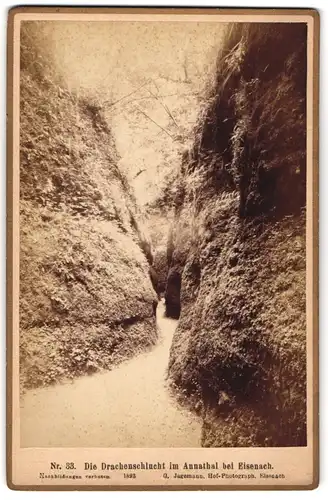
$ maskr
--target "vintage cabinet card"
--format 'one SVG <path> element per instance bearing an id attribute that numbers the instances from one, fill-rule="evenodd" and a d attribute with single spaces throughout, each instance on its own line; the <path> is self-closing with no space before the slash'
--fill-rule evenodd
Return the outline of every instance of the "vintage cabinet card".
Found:
<path id="1" fill-rule="evenodd" d="M 17 489 L 312 489 L 318 484 L 318 232 L 318 57 L 319 15 L 314 10 L 75 8 L 15 8 L 9 13 L 8 50 L 8 485 Z"/>

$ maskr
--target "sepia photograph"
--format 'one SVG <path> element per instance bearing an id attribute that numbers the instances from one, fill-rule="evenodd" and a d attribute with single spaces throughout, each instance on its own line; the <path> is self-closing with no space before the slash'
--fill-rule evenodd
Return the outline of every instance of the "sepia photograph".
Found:
<path id="1" fill-rule="evenodd" d="M 201 475 L 184 479 L 208 479 L 211 469 L 231 469 L 251 479 L 273 479 L 277 466 L 264 455 L 266 449 L 313 450 L 313 441 L 313 306 L 313 222 L 313 128 L 313 72 L 313 27 L 306 17 L 237 18 L 188 15 L 188 19 L 173 14 L 125 15 L 121 8 L 118 17 L 90 19 L 65 15 L 22 17 L 14 41 L 18 45 L 14 67 L 16 77 L 17 174 L 16 205 L 17 223 L 17 321 L 13 331 L 18 409 L 15 434 L 20 450 L 41 449 L 107 449 L 103 460 L 83 459 L 84 471 L 112 469 L 111 449 L 150 449 L 152 459 L 114 459 L 125 472 L 177 469 L 174 474 Z M 163 448 L 194 450 L 193 457 L 180 465 L 160 459 L 154 453 Z M 202 458 L 202 450 L 245 449 L 244 458 L 224 459 Z M 248 450 L 262 449 L 262 458 L 248 462 Z M 61 469 L 62 462 L 51 461 L 51 469 Z M 163 474 L 168 483 L 176 476 Z"/>

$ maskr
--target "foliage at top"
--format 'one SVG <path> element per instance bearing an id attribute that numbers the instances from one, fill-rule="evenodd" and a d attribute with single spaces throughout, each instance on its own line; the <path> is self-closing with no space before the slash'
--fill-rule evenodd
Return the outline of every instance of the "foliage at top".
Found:
<path id="1" fill-rule="evenodd" d="M 201 185 L 205 182 L 214 193 L 223 190 L 238 190 L 240 194 L 239 214 L 243 216 L 261 214 L 280 215 L 299 212 L 305 203 L 306 139 L 306 101 L 305 97 L 306 79 L 306 24 L 286 23 L 239 23 L 231 26 L 219 51 L 216 69 L 216 82 L 208 89 L 206 105 L 202 109 L 195 131 L 195 141 L 182 169 L 190 173 L 197 169 L 202 177 Z"/>

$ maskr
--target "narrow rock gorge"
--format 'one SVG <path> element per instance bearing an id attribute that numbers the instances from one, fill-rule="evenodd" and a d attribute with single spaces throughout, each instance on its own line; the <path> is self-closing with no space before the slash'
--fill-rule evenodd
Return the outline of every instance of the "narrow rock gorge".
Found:
<path id="1" fill-rule="evenodd" d="M 25 22 L 21 30 L 20 139 L 20 350 L 22 442 L 27 446 L 119 446 L 241 447 L 306 446 L 306 208 L 306 23 L 132 23 Z"/>

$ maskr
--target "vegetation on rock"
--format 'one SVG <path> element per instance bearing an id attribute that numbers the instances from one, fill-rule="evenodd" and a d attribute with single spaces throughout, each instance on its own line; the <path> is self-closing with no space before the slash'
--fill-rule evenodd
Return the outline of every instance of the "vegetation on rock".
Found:
<path id="1" fill-rule="evenodd" d="M 149 276 L 149 263 L 152 258 L 150 247 L 138 224 L 136 203 L 126 178 L 121 172 L 110 125 L 97 101 L 78 96 L 67 89 L 57 76 L 46 45 L 41 44 L 36 24 L 23 23 L 22 36 L 20 100 L 21 104 L 20 169 L 20 358 L 22 380 L 25 387 L 44 385 L 66 378 L 107 368 L 155 343 L 157 336 L 154 309 L 158 300 Z"/>
<path id="2" fill-rule="evenodd" d="M 158 280 L 157 285 L 158 294 L 162 297 L 165 292 L 167 281 L 168 270 L 167 255 L 167 251 L 166 246 L 160 246 L 155 249 L 154 254 L 154 260 L 153 267 L 157 275 Z"/>
<path id="3" fill-rule="evenodd" d="M 172 383 L 202 409 L 204 421 L 202 446 L 293 446 L 306 445 L 306 349 L 305 246 L 306 124 L 306 24 L 245 24 L 239 23 L 228 28 L 218 57 L 215 84 L 208 90 L 207 103 L 200 115 L 192 148 L 184 156 L 176 186 L 175 218 L 168 244 L 169 276 L 175 277 L 167 288 L 166 301 L 181 304 L 180 321 L 174 336 L 170 356 L 169 372 Z"/>

